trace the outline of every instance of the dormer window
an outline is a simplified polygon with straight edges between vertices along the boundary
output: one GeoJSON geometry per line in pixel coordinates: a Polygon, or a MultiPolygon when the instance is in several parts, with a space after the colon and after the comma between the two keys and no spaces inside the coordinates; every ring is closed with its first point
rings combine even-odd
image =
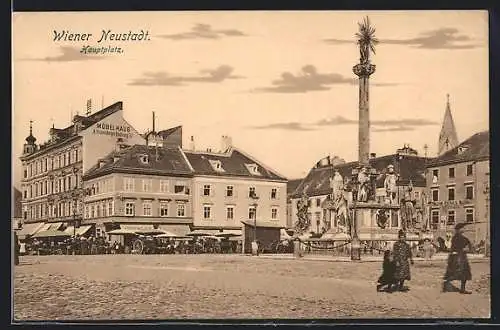
{"type": "Polygon", "coordinates": [[[145,154],[139,156],[139,160],[140,160],[142,164],[149,164],[149,156],[145,154]]]}
{"type": "Polygon", "coordinates": [[[220,160],[209,160],[210,163],[213,169],[218,172],[222,172],[226,171],[222,168],[222,164],[220,160]]]}
{"type": "Polygon", "coordinates": [[[460,154],[468,150],[468,146],[466,145],[462,145],[464,146],[459,146],[458,149],[458,154],[460,154]]]}
{"type": "Polygon", "coordinates": [[[256,164],[245,164],[245,165],[250,173],[250,174],[255,175],[261,175],[261,173],[259,171],[258,165],[256,164]]]}

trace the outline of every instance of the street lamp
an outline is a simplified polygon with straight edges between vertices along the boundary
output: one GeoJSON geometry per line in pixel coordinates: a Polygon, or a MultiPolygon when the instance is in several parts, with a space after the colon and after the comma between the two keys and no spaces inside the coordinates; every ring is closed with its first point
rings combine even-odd
{"type": "MultiPolygon", "coordinates": [[[[252,205],[254,208],[254,228],[253,243],[257,248],[258,251],[257,236],[257,206],[258,206],[257,202],[259,198],[255,193],[254,191],[251,191],[250,196],[251,199],[255,201],[254,202],[252,205]]],[[[257,252],[254,254],[258,254],[257,252]]]]}
{"type": "Polygon", "coordinates": [[[352,218],[351,231],[351,260],[360,260],[360,241],[358,237],[357,229],[357,214],[356,210],[357,198],[359,188],[359,184],[358,175],[359,172],[357,168],[353,168],[352,171],[351,181],[352,185],[351,191],[352,191],[353,208],[352,213],[353,214],[352,218]]]}

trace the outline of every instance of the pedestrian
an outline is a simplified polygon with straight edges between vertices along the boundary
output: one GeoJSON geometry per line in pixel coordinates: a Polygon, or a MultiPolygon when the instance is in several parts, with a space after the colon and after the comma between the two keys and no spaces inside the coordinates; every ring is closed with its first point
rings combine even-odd
{"type": "Polygon", "coordinates": [[[19,265],[19,258],[20,246],[18,237],[16,232],[14,230],[14,261],[15,265],[19,265]]]}
{"type": "Polygon", "coordinates": [[[469,252],[472,247],[470,242],[463,234],[464,223],[460,223],[455,226],[455,233],[451,240],[450,252],[448,257],[447,268],[444,277],[443,288],[443,292],[448,292],[450,287],[451,281],[456,280],[461,281],[461,287],[459,292],[462,294],[471,294],[471,292],[465,289],[467,281],[472,279],[471,271],[467,256],[467,252],[469,252]]]}
{"type": "Polygon", "coordinates": [[[432,244],[429,238],[425,238],[427,239],[424,239],[423,246],[424,258],[426,261],[430,261],[434,252],[432,244]]]}
{"type": "Polygon", "coordinates": [[[393,255],[390,250],[385,250],[384,253],[383,264],[383,268],[382,275],[379,277],[377,287],[377,292],[381,292],[385,285],[386,287],[386,292],[392,292],[392,288],[396,283],[394,275],[395,275],[395,264],[393,255]]]}
{"type": "Polygon", "coordinates": [[[398,283],[396,288],[400,291],[407,291],[404,286],[404,282],[407,280],[411,280],[410,263],[413,265],[413,260],[412,253],[410,245],[406,241],[406,234],[402,229],[398,233],[398,241],[395,242],[393,246],[393,251],[395,266],[395,279],[398,283]]]}

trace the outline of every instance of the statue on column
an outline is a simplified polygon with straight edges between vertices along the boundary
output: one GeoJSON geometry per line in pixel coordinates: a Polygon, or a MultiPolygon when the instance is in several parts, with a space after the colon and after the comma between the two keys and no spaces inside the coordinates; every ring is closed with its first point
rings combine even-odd
{"type": "Polygon", "coordinates": [[[386,191],[386,195],[388,200],[390,204],[396,204],[397,202],[396,197],[397,199],[397,175],[394,170],[394,167],[391,163],[389,166],[388,164],[386,176],[384,182],[384,187],[386,191]]]}

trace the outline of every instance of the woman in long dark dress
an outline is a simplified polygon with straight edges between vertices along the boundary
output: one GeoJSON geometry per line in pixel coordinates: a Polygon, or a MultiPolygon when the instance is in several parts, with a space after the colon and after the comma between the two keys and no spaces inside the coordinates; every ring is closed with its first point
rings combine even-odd
{"type": "Polygon", "coordinates": [[[465,294],[471,294],[471,292],[465,290],[466,282],[472,278],[471,271],[467,256],[467,249],[471,249],[471,243],[463,234],[464,223],[460,223],[455,226],[455,234],[452,238],[451,242],[450,255],[449,253],[446,272],[444,276],[443,292],[447,292],[451,281],[456,280],[461,281],[460,293],[465,294]]]}
{"type": "Polygon", "coordinates": [[[410,265],[410,261],[412,265],[413,263],[412,253],[410,245],[405,241],[406,235],[404,231],[400,230],[398,234],[398,238],[399,240],[394,243],[393,250],[394,259],[395,267],[394,277],[397,282],[397,288],[400,292],[404,290],[404,284],[405,280],[411,280],[410,265]]]}

